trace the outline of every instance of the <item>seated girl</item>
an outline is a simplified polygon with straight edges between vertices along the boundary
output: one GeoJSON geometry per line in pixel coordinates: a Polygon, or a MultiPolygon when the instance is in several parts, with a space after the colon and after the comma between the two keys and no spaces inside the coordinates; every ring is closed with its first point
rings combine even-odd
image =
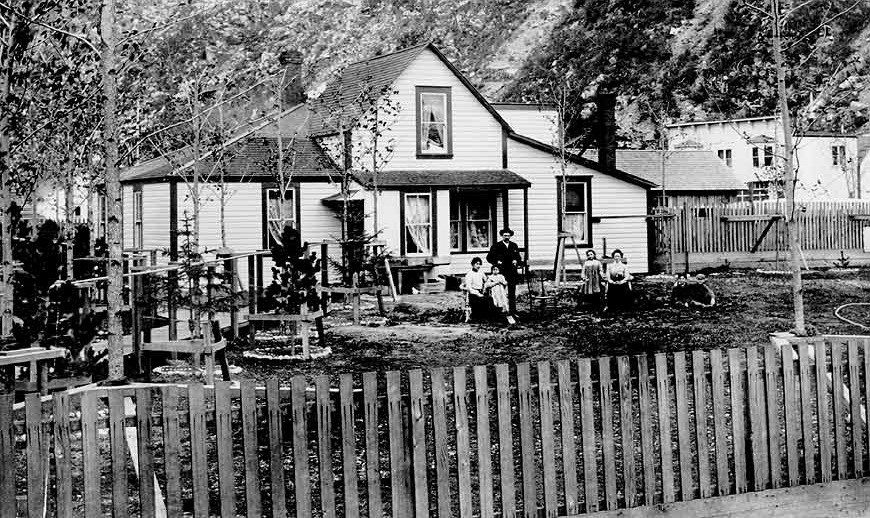
{"type": "Polygon", "coordinates": [[[501,274],[498,266],[492,265],[491,275],[487,279],[485,285],[489,292],[490,297],[494,306],[502,315],[506,315],[509,311],[509,303],[507,293],[507,282],[505,277],[501,274]]]}
{"type": "Polygon", "coordinates": [[[471,262],[472,270],[466,273],[462,288],[467,291],[467,302],[465,310],[465,319],[467,323],[471,318],[480,319],[484,318],[487,311],[488,302],[485,293],[486,274],[481,270],[482,264],[482,260],[478,257],[474,257],[471,262]]]}

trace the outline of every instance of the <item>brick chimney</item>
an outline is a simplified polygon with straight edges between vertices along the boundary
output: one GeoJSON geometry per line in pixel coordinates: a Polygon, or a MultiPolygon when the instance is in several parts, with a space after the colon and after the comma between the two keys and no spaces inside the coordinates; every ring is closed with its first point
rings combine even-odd
{"type": "Polygon", "coordinates": [[[606,93],[599,93],[596,98],[597,112],[596,134],[598,147],[598,161],[601,166],[606,169],[616,169],[616,122],[615,118],[616,98],[616,94],[606,93]]]}
{"type": "Polygon", "coordinates": [[[282,97],[282,104],[285,110],[305,101],[305,95],[302,86],[302,69],[303,57],[301,53],[295,50],[285,50],[280,53],[278,59],[280,65],[286,70],[286,74],[283,76],[284,88],[281,93],[282,97]]]}

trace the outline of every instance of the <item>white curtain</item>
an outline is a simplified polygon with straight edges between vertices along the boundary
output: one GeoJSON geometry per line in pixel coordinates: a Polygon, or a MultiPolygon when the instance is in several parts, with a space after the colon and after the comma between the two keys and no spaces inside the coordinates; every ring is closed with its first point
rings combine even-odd
{"type": "Polygon", "coordinates": [[[582,213],[566,213],[563,219],[563,231],[573,234],[576,241],[586,241],[587,235],[586,237],[587,225],[586,214],[582,213]]]}
{"type": "Polygon", "coordinates": [[[418,253],[430,254],[430,249],[429,237],[430,233],[430,215],[429,200],[428,196],[407,196],[405,200],[405,215],[407,232],[416,248],[418,253]]]}
{"type": "Polygon", "coordinates": [[[284,200],[283,207],[280,206],[281,201],[277,195],[270,193],[271,194],[268,200],[268,226],[269,232],[274,242],[279,245],[283,244],[281,238],[284,226],[288,223],[293,224],[294,209],[292,199],[284,200]]]}

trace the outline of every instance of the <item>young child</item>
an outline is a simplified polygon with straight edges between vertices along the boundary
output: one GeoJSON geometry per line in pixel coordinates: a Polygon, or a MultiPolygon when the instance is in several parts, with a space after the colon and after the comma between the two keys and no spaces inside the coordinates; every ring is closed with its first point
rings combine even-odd
{"type": "Polygon", "coordinates": [[[485,293],[486,275],[481,269],[482,265],[482,260],[478,257],[474,257],[471,262],[472,270],[465,275],[463,286],[467,293],[467,303],[465,311],[465,321],[469,322],[472,316],[477,319],[482,318],[487,306],[485,293]]]}
{"type": "Polygon", "coordinates": [[[604,271],[602,263],[597,259],[597,255],[594,250],[590,249],[586,251],[586,259],[583,265],[581,273],[581,282],[580,289],[581,301],[587,303],[595,310],[600,310],[602,294],[602,285],[604,281],[604,271]]]}
{"type": "Polygon", "coordinates": [[[501,274],[498,266],[492,265],[491,275],[487,278],[485,286],[489,290],[490,296],[495,307],[503,314],[509,313],[509,301],[507,295],[507,281],[504,275],[501,274]]]}

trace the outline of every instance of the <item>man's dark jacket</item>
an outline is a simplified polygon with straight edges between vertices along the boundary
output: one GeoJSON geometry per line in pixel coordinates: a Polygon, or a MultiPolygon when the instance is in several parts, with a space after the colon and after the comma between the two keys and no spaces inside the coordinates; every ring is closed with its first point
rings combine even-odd
{"type": "Polygon", "coordinates": [[[501,272],[509,283],[514,283],[517,276],[517,266],[522,265],[522,259],[520,254],[518,245],[512,241],[505,245],[504,241],[497,241],[490,249],[485,259],[493,265],[498,266],[501,272]],[[513,261],[516,261],[516,265],[512,265],[513,261]]]}

